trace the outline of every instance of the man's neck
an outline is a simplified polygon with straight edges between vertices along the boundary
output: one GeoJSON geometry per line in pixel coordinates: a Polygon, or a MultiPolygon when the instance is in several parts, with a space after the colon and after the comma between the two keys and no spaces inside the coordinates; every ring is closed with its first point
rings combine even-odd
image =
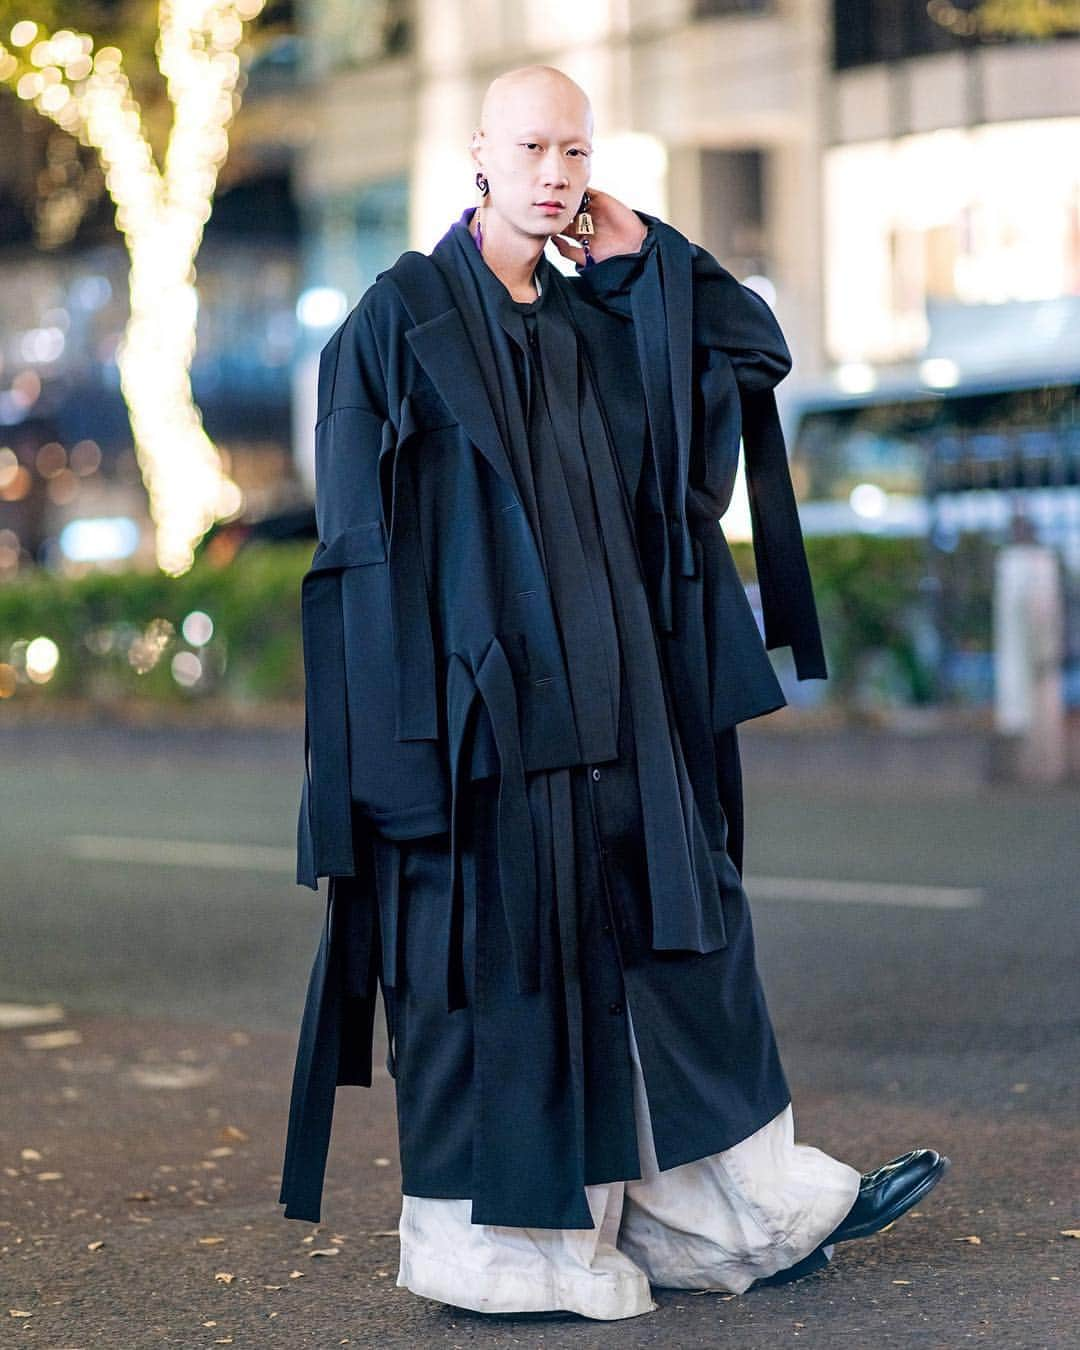
{"type": "Polygon", "coordinates": [[[469,227],[475,240],[478,219],[482,223],[483,231],[482,255],[486,263],[506,287],[515,301],[530,301],[536,298],[539,290],[532,277],[544,248],[544,241],[535,241],[511,229],[490,211],[480,213],[478,209],[472,216],[469,227]]]}

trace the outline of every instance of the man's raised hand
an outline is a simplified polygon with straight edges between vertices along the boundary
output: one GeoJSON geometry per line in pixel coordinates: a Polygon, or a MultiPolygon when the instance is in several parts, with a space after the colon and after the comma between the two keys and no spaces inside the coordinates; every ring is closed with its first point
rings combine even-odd
{"type": "Polygon", "coordinates": [[[614,255],[638,253],[648,230],[635,211],[610,194],[591,187],[588,189],[590,200],[588,211],[592,218],[595,232],[592,236],[580,236],[571,230],[552,236],[555,246],[563,256],[580,265],[585,263],[585,253],[578,240],[587,237],[591,254],[597,263],[614,255]]]}

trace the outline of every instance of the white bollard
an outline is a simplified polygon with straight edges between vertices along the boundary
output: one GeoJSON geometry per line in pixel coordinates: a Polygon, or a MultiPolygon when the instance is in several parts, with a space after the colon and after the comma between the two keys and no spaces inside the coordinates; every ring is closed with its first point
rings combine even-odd
{"type": "Polygon", "coordinates": [[[1005,546],[996,557],[994,592],[995,723],[998,734],[1013,743],[1012,774],[1022,781],[1060,782],[1067,776],[1068,760],[1062,673],[1064,610],[1059,562],[1054,550],[1037,544],[1021,543],[1005,546]]]}

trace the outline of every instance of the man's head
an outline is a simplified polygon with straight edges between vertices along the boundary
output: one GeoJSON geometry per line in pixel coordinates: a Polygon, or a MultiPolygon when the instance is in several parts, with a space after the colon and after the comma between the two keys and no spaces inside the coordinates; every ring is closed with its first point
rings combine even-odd
{"type": "Polygon", "coordinates": [[[531,65],[506,72],[492,81],[484,95],[479,126],[473,134],[471,156],[490,184],[484,207],[524,234],[547,237],[565,230],[578,210],[591,170],[593,118],[588,96],[573,80],[552,66],[531,65]],[[559,211],[544,210],[542,203],[559,202],[559,211]]]}

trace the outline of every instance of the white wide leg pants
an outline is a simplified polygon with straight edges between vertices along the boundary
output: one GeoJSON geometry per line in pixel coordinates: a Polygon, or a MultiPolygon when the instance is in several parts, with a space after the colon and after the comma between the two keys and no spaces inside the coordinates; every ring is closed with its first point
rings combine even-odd
{"type": "Polygon", "coordinates": [[[755,1279],[784,1270],[812,1252],[848,1212],[858,1192],[860,1172],[815,1148],[795,1143],[791,1104],[770,1122],[728,1150],[661,1172],[657,1166],[641,1068],[631,1023],[630,1032],[641,1179],[585,1187],[595,1226],[592,1230],[532,1229],[471,1224],[471,1200],[403,1196],[398,1284],[419,1295],[464,1308],[498,1313],[564,1310],[603,1320],[633,1317],[655,1309],[649,1285],[743,1293],[755,1279]]]}

